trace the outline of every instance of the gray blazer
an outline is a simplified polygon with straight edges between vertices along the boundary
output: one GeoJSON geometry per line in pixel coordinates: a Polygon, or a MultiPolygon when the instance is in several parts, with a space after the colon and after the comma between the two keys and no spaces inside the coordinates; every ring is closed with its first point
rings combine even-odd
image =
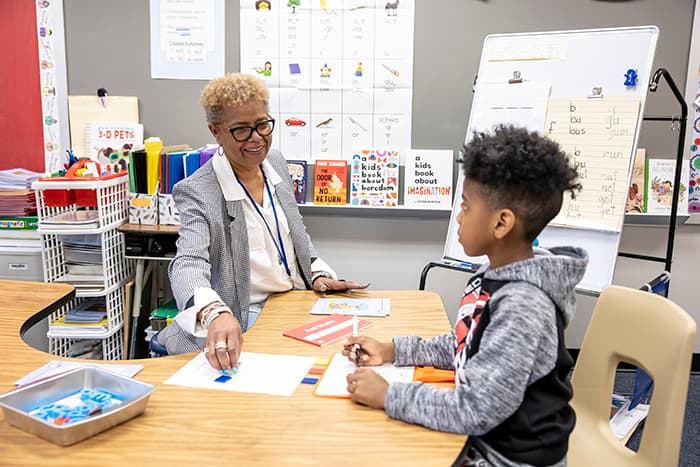
{"type": "MultiPolygon", "coordinates": [[[[248,321],[250,281],[249,250],[247,227],[241,200],[233,201],[225,200],[210,160],[193,174],[175,185],[173,196],[181,218],[176,256],[169,265],[169,273],[173,294],[181,311],[193,304],[194,291],[196,287],[211,287],[231,309],[243,328],[247,328],[248,321]]],[[[274,186],[280,204],[287,218],[300,273],[307,288],[311,288],[311,263],[317,256],[300,214],[293,192],[286,161],[279,151],[270,150],[266,158],[284,181],[274,186]]],[[[205,340],[186,333],[174,322],[159,334],[158,341],[172,354],[193,351],[204,347],[205,340]]]]}

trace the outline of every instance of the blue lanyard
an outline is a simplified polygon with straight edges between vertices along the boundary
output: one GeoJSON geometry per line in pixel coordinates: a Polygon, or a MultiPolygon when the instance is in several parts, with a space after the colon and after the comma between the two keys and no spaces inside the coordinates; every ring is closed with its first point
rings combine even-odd
{"type": "Polygon", "coordinates": [[[265,186],[272,208],[275,220],[277,231],[277,240],[272,232],[271,228],[258,206],[257,202],[253,198],[245,186],[236,175],[236,178],[246,195],[251,202],[256,211],[263,221],[277,249],[279,257],[285,268],[286,273],[291,277],[291,273],[280,231],[278,218],[272,194],[267,181],[267,178],[262,168],[260,166],[265,186]]]}

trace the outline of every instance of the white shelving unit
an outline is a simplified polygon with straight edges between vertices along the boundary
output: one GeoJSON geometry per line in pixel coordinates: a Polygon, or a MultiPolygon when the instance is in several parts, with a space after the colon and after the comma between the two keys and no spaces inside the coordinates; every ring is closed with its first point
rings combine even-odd
{"type": "Polygon", "coordinates": [[[126,306],[125,285],[133,274],[133,263],[125,257],[124,237],[117,231],[117,227],[128,220],[128,175],[120,174],[102,179],[90,178],[83,180],[39,180],[32,186],[36,190],[40,233],[42,241],[42,258],[44,265],[44,281],[49,282],[68,282],[76,287],[76,297],[51,315],[50,322],[58,319],[87,299],[93,297],[104,297],[107,314],[107,328],[100,331],[48,331],[49,353],[65,357],[71,356],[71,348],[80,340],[101,340],[103,360],[117,360],[123,358],[123,329],[126,306]],[[66,264],[65,243],[82,236],[89,236],[91,244],[100,244],[102,275],[70,274],[66,264]],[[51,218],[66,213],[91,214],[96,220],[90,224],[50,223],[51,218]]]}

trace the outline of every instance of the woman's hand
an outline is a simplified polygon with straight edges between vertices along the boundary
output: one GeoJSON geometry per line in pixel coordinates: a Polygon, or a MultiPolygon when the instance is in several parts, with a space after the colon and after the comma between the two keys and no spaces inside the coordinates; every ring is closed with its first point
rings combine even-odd
{"type": "Polygon", "coordinates": [[[313,290],[322,293],[335,293],[358,289],[364,289],[368,287],[370,283],[360,283],[352,281],[340,280],[336,280],[326,277],[320,277],[313,282],[313,290]]]}
{"type": "Polygon", "coordinates": [[[346,379],[347,381],[347,390],[351,395],[354,402],[378,409],[384,409],[385,405],[385,400],[389,385],[386,380],[373,370],[366,368],[358,368],[355,372],[348,375],[346,379]]]}
{"type": "Polygon", "coordinates": [[[394,358],[393,349],[393,343],[382,343],[365,336],[350,336],[343,343],[343,347],[342,354],[347,357],[352,362],[360,366],[375,366],[383,364],[385,362],[393,362],[394,358]],[[358,363],[355,347],[355,344],[359,344],[360,348],[360,359],[358,363]]]}
{"type": "Polygon", "coordinates": [[[239,356],[242,348],[243,336],[242,330],[238,321],[232,313],[228,312],[222,312],[209,324],[205,350],[205,355],[212,367],[218,370],[230,370],[238,367],[239,356]]]}

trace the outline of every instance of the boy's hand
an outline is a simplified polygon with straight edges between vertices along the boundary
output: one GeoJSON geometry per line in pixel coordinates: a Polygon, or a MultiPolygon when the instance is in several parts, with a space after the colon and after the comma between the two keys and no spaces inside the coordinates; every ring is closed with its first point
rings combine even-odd
{"type": "Polygon", "coordinates": [[[381,343],[365,336],[350,336],[343,343],[343,347],[342,354],[347,357],[352,362],[360,366],[375,366],[380,365],[387,361],[393,362],[393,343],[381,343]],[[360,362],[356,361],[356,353],[354,347],[355,343],[360,345],[360,362]]]}
{"type": "Polygon", "coordinates": [[[352,401],[377,409],[384,409],[384,404],[389,384],[386,380],[373,370],[366,368],[358,368],[355,372],[347,375],[347,390],[352,396],[352,401]]]}

